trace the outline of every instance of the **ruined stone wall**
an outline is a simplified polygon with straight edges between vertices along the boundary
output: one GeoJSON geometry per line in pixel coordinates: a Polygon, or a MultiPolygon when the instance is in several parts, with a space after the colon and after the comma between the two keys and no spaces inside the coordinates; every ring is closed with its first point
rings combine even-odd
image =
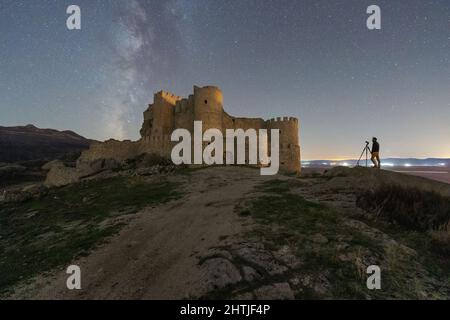
{"type": "Polygon", "coordinates": [[[120,162],[129,159],[136,157],[139,153],[140,145],[140,141],[133,141],[127,140],[123,141],[119,141],[111,139],[107,141],[99,143],[92,143],[88,150],[83,151],[78,161],[91,162],[100,159],[114,159],[120,162]]]}

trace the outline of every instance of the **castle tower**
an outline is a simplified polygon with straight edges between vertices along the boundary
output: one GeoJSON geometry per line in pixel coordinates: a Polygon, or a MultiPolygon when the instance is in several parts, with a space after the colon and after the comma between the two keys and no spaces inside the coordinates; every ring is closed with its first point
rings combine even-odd
{"type": "Polygon", "coordinates": [[[285,117],[281,118],[279,117],[267,121],[267,129],[279,129],[280,141],[279,140],[280,162],[280,170],[284,172],[296,173],[300,173],[301,169],[300,160],[300,152],[299,139],[298,135],[299,129],[298,119],[293,117],[285,117]]]}
{"type": "Polygon", "coordinates": [[[173,130],[174,124],[174,116],[175,106],[182,98],[169,92],[161,91],[154,95],[154,101],[144,113],[144,122],[140,133],[145,144],[144,149],[152,150],[152,152],[165,156],[170,155],[171,145],[170,140],[170,136],[173,130]]]}
{"type": "Polygon", "coordinates": [[[202,121],[203,127],[203,131],[205,131],[212,128],[222,130],[223,128],[222,122],[223,112],[223,95],[220,89],[216,87],[212,86],[201,87],[194,86],[194,121],[202,121]]]}

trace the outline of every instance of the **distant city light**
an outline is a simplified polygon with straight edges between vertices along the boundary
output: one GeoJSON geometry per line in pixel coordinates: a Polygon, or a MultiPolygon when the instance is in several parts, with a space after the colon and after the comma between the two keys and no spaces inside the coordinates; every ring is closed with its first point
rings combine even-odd
{"type": "MultiPolygon", "coordinates": [[[[418,159],[413,162],[405,162],[411,160],[405,159],[387,159],[381,161],[381,165],[386,168],[405,167],[439,167],[441,168],[450,167],[450,163],[444,162],[435,162],[418,159]]],[[[323,167],[337,167],[335,166],[351,167],[356,165],[356,160],[341,160],[332,160],[328,161],[320,160],[308,160],[302,161],[302,165],[306,167],[316,167],[314,166],[323,167]]],[[[363,167],[365,164],[364,159],[361,163],[363,167]]],[[[445,160],[446,159],[441,159],[440,161],[445,160]]]]}

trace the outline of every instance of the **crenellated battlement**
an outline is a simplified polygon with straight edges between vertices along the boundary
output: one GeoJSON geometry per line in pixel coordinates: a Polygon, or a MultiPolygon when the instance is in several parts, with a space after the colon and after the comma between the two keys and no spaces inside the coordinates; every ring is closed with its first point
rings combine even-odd
{"type": "Polygon", "coordinates": [[[154,94],[154,101],[156,101],[159,99],[161,99],[167,101],[172,104],[175,105],[177,101],[181,100],[183,98],[172,93],[167,91],[160,91],[154,94]]]}
{"type": "Polygon", "coordinates": [[[295,117],[275,117],[277,118],[272,118],[268,120],[267,119],[267,123],[273,124],[278,123],[291,123],[298,124],[298,119],[295,117]]]}

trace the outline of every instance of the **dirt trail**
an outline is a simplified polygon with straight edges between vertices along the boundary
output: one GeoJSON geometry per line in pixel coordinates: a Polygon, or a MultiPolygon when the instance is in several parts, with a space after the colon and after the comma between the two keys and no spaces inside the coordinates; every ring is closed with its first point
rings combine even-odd
{"type": "Polygon", "coordinates": [[[266,179],[260,175],[259,170],[242,168],[238,170],[224,167],[199,170],[187,176],[173,177],[177,179],[190,179],[187,184],[188,194],[181,199],[153,208],[148,208],[135,215],[129,224],[115,237],[88,256],[72,262],[82,269],[82,290],[69,291],[66,287],[67,275],[63,269],[50,277],[40,277],[31,285],[17,291],[13,298],[56,299],[179,299],[200,296],[203,292],[200,269],[198,263],[198,256],[215,246],[229,244],[239,239],[246,227],[245,221],[234,212],[235,205],[259,183],[266,179]]]}

